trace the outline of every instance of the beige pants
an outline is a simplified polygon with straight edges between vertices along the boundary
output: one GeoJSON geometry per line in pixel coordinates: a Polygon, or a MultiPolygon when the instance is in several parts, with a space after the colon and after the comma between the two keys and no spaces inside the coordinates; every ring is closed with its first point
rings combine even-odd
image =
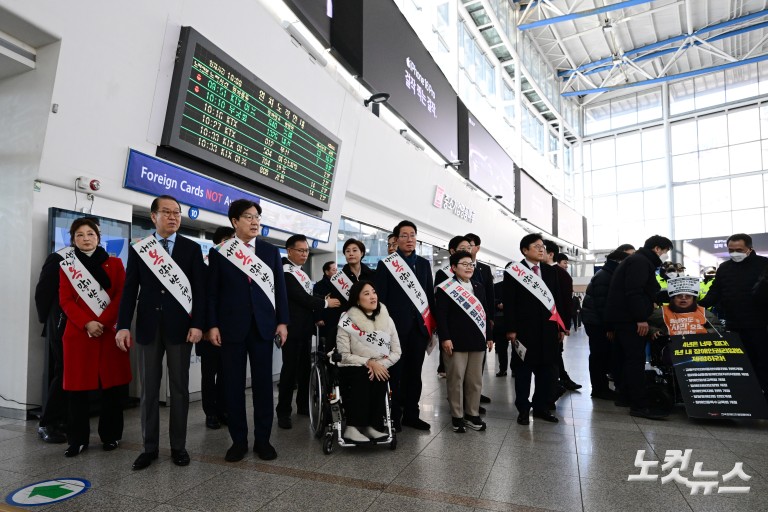
{"type": "Polygon", "coordinates": [[[465,414],[471,416],[479,416],[479,411],[482,382],[482,367],[484,356],[484,350],[474,352],[455,352],[450,356],[444,356],[447,371],[446,375],[448,396],[452,418],[462,418],[465,414]]]}

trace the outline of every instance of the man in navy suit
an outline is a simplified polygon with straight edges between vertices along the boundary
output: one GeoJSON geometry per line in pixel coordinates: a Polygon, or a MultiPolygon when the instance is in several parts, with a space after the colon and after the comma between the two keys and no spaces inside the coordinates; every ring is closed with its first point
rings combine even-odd
{"type": "Polygon", "coordinates": [[[227,400],[228,426],[233,443],[225,456],[226,461],[235,462],[243,459],[248,450],[248,429],[245,404],[245,377],[247,360],[250,359],[252,392],[254,411],[254,450],[262,460],[274,460],[278,454],[269,442],[273,420],[272,359],[272,342],[278,335],[281,346],[286,341],[289,315],[286,287],[279,250],[273,245],[256,238],[260,231],[261,205],[249,200],[239,199],[231,203],[228,216],[235,230],[235,238],[224,244],[220,252],[213,248],[209,255],[208,306],[208,338],[214,345],[221,346],[221,351],[227,400]],[[243,266],[227,258],[225,248],[235,241],[244,249],[239,254],[243,266]],[[246,262],[253,261],[253,268],[260,266],[259,274],[246,274],[246,262]]]}
{"type": "Polygon", "coordinates": [[[201,340],[205,319],[205,289],[204,264],[201,249],[197,243],[177,234],[181,221],[181,206],[173,196],[162,195],[152,201],[151,218],[156,227],[155,238],[170,256],[176,269],[185,275],[191,286],[192,304],[191,313],[178,301],[133,248],[129,252],[125,283],[118,316],[116,343],[125,352],[132,346],[130,330],[135,308],[137,312],[136,335],[141,386],[141,418],[144,449],[132,466],[136,470],[147,468],[158,456],[159,440],[159,396],[164,353],[167,359],[168,373],[171,395],[170,429],[171,458],[176,465],[185,466],[191,461],[185,448],[189,399],[189,368],[192,345],[201,340]]]}
{"type": "MultiPolygon", "coordinates": [[[[376,272],[375,285],[379,300],[387,306],[389,313],[395,324],[402,348],[401,360],[390,369],[390,382],[392,389],[392,416],[395,428],[398,432],[403,424],[421,430],[430,430],[430,424],[419,418],[419,401],[422,389],[421,373],[427,346],[431,335],[423,317],[400,283],[392,274],[383,262],[379,262],[376,272]]],[[[425,292],[430,309],[434,312],[434,287],[430,263],[424,258],[417,255],[415,251],[417,242],[417,227],[412,221],[403,220],[394,228],[393,233],[397,238],[397,252],[406,263],[425,292]]]]}

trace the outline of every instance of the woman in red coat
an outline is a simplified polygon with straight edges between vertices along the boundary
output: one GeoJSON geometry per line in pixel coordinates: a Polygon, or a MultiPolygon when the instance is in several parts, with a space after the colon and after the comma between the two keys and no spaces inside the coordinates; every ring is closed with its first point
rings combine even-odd
{"type": "Polygon", "coordinates": [[[128,384],[132,377],[128,353],[120,350],[115,343],[115,325],[125,278],[125,272],[121,259],[110,256],[100,245],[99,227],[92,219],[81,218],[74,221],[70,229],[70,234],[75,250],[75,258],[61,263],[59,295],[60,305],[69,320],[63,336],[64,364],[63,388],[70,392],[69,413],[67,438],[69,446],[65,453],[67,457],[76,456],[88,447],[90,434],[89,413],[89,391],[102,389],[101,410],[98,430],[105,451],[114,450],[122,436],[123,426],[123,403],[128,384]]]}

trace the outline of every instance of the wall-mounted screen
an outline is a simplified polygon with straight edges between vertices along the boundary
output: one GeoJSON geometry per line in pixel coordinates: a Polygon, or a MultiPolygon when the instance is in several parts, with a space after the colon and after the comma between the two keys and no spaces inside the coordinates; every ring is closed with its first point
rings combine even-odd
{"type": "Polygon", "coordinates": [[[514,162],[508,154],[474,116],[468,114],[469,168],[469,179],[486,193],[493,196],[498,195],[503,197],[498,201],[513,212],[515,204],[515,189],[514,162]]]}
{"type": "Polygon", "coordinates": [[[331,30],[331,19],[333,15],[333,0],[285,0],[286,4],[309,30],[314,34],[326,49],[330,46],[331,30]]]}
{"type": "Polygon", "coordinates": [[[520,204],[519,214],[521,218],[526,218],[528,222],[534,225],[546,233],[553,233],[553,218],[552,195],[525,172],[521,170],[519,174],[520,176],[520,186],[519,190],[520,204]]]}
{"type": "Polygon", "coordinates": [[[577,245],[581,247],[585,247],[583,223],[583,216],[559,200],[555,200],[557,205],[555,216],[557,220],[554,235],[573,244],[577,245]]]}
{"type": "Polygon", "coordinates": [[[173,148],[318,208],[328,210],[338,155],[340,141],[301,110],[192,28],[182,27],[162,143],[173,148]]]}
{"type": "Polygon", "coordinates": [[[73,221],[79,218],[85,217],[94,218],[99,224],[101,240],[100,245],[106,249],[110,256],[119,257],[126,267],[127,263],[129,244],[131,233],[131,223],[123,221],[59,208],[52,207],[48,209],[49,229],[48,252],[54,252],[70,245],[71,241],[69,231],[73,221]]]}

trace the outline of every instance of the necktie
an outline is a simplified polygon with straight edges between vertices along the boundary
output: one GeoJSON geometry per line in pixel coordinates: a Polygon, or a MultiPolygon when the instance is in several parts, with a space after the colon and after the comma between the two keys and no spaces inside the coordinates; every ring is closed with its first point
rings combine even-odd
{"type": "Polygon", "coordinates": [[[160,243],[165,250],[167,252],[170,254],[168,238],[161,238],[160,241],[160,243]]]}
{"type": "Polygon", "coordinates": [[[539,273],[539,267],[538,265],[534,265],[532,268],[533,271],[538,277],[539,273]]]}

